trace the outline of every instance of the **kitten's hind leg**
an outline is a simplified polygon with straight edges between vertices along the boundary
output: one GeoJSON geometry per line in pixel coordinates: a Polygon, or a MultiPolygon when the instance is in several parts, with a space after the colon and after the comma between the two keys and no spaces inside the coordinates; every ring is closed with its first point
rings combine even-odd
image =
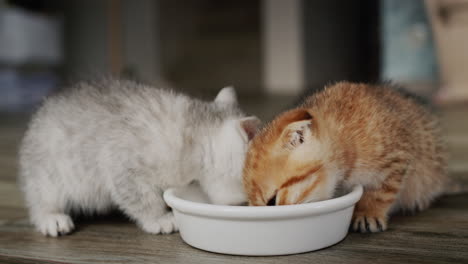
{"type": "Polygon", "coordinates": [[[115,191],[113,198],[115,202],[123,212],[136,221],[137,225],[143,229],[146,232],[154,234],[165,234],[177,231],[177,227],[172,213],[167,211],[167,207],[162,197],[162,190],[156,186],[149,184],[145,175],[138,175],[134,173],[130,173],[132,174],[120,177],[115,182],[115,191]]]}
{"type": "Polygon", "coordinates": [[[404,173],[399,170],[395,170],[386,178],[379,189],[365,190],[362,197],[355,208],[351,225],[351,230],[364,233],[369,232],[379,232],[387,230],[388,215],[395,202],[401,186],[404,173]]]}

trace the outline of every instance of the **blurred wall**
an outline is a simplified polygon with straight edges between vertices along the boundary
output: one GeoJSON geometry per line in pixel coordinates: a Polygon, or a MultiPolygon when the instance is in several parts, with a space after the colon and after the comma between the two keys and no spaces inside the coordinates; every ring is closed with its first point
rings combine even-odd
{"type": "Polygon", "coordinates": [[[239,93],[247,95],[260,93],[261,89],[261,63],[260,28],[260,1],[231,1],[203,0],[197,1],[161,0],[161,50],[164,75],[170,82],[193,94],[213,94],[223,87],[229,85],[234,85],[239,93]]]}
{"type": "Polygon", "coordinates": [[[108,44],[107,9],[107,1],[68,1],[63,7],[65,22],[65,40],[66,52],[65,69],[67,73],[67,78],[74,79],[87,78],[91,75],[95,76],[109,72],[110,65],[108,49],[109,43],[108,44]]]}
{"type": "Polygon", "coordinates": [[[372,0],[352,1],[329,0],[327,1],[303,1],[304,5],[303,11],[304,19],[305,75],[307,85],[309,89],[318,89],[330,82],[345,80],[365,82],[376,81],[379,76],[379,11],[378,7],[379,1],[372,0]]]}
{"type": "Polygon", "coordinates": [[[125,0],[116,0],[112,1],[69,1],[63,3],[64,15],[66,22],[65,38],[67,51],[66,70],[69,79],[87,79],[113,73],[117,75],[123,74],[133,78],[149,82],[159,81],[160,77],[160,48],[158,20],[159,10],[158,1],[148,0],[129,1],[125,0]]]}
{"type": "Polygon", "coordinates": [[[225,1],[205,0],[193,1],[171,0],[149,0],[79,1],[75,0],[59,3],[64,11],[66,23],[66,41],[67,53],[65,76],[69,80],[87,79],[110,73],[115,67],[114,63],[121,64],[119,72],[125,76],[149,82],[165,83],[193,94],[213,94],[223,87],[229,85],[234,85],[240,94],[254,94],[260,92],[261,67],[260,62],[259,1],[225,1]],[[111,56],[121,57],[116,59],[111,56]]]}

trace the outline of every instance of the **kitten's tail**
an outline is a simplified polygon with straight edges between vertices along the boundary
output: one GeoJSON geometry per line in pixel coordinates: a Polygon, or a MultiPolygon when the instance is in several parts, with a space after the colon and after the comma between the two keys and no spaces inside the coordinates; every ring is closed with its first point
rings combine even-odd
{"type": "Polygon", "coordinates": [[[451,179],[449,183],[445,189],[444,194],[445,195],[454,195],[459,194],[468,193],[468,182],[466,181],[467,180],[463,181],[459,179],[451,179]]]}

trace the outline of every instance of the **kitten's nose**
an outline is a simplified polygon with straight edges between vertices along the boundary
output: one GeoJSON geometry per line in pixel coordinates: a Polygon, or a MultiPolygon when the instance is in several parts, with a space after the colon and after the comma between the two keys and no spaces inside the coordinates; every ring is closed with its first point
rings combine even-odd
{"type": "Polygon", "coordinates": [[[276,204],[276,195],[277,197],[276,193],[272,198],[271,197],[267,204],[267,206],[275,206],[276,204]]]}

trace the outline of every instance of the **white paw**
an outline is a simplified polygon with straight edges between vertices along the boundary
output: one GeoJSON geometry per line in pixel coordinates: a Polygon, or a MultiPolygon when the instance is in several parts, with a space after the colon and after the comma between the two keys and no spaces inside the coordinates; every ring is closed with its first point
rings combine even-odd
{"type": "Polygon", "coordinates": [[[157,219],[157,222],[160,224],[161,228],[161,233],[166,234],[167,234],[178,231],[178,228],[176,224],[175,218],[172,212],[171,212],[162,216],[161,218],[157,219]]]}
{"type": "Polygon", "coordinates": [[[38,230],[42,233],[47,236],[56,237],[59,235],[64,235],[70,233],[74,229],[74,225],[72,220],[69,215],[63,214],[48,214],[43,216],[37,221],[36,225],[38,230]]]}
{"type": "Polygon", "coordinates": [[[151,222],[143,223],[141,223],[139,224],[142,229],[146,232],[152,234],[159,234],[161,231],[161,227],[158,222],[152,221],[151,222]]]}
{"type": "Polygon", "coordinates": [[[146,223],[142,223],[141,226],[144,231],[153,234],[167,234],[178,231],[177,225],[176,224],[175,219],[172,213],[168,213],[153,221],[151,221],[146,223]]]}

